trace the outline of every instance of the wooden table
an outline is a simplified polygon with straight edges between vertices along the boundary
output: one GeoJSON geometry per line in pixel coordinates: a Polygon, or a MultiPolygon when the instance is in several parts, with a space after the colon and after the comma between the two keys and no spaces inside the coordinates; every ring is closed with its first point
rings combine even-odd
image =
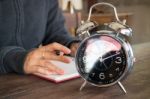
{"type": "Polygon", "coordinates": [[[58,84],[55,84],[50,82],[31,75],[30,76],[24,75],[9,74],[5,75],[0,75],[0,99],[3,98],[10,99],[14,98],[25,99],[36,99],[34,98],[40,99],[38,98],[47,99],[150,99],[150,43],[143,43],[145,44],[140,44],[133,46],[135,55],[137,57],[137,61],[134,66],[134,68],[131,74],[122,82],[127,90],[127,94],[125,95],[120,89],[117,85],[107,88],[100,88],[89,85],[85,85],[87,86],[81,91],[78,90],[80,86],[83,82],[84,81],[80,78],[62,83],[58,84]]]}

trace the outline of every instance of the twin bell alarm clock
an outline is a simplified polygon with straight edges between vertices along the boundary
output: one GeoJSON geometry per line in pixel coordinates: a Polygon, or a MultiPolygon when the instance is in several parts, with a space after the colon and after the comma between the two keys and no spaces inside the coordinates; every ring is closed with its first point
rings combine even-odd
{"type": "Polygon", "coordinates": [[[89,83],[95,86],[102,87],[107,87],[111,86],[115,84],[118,84],[122,90],[126,93],[126,91],[124,87],[121,83],[121,79],[122,80],[129,74],[132,69],[134,61],[135,60],[131,46],[128,41],[128,37],[132,36],[132,29],[128,26],[126,25],[125,21],[120,21],[118,17],[116,9],[112,4],[103,2],[101,3],[97,3],[90,7],[89,15],[87,21],[81,23],[76,32],[77,37],[81,40],[81,42],[78,49],[77,50],[76,54],[75,59],[77,70],[82,78],[84,79],[84,83],[81,85],[80,90],[82,90],[86,83],[89,83]],[[108,23],[101,24],[101,25],[94,22],[90,20],[91,15],[93,7],[104,5],[113,8],[116,21],[108,23]]]}

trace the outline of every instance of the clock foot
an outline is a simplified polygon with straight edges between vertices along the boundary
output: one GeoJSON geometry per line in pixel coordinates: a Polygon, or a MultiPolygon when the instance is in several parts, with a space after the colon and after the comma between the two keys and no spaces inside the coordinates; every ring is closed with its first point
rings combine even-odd
{"type": "Polygon", "coordinates": [[[124,87],[120,81],[119,80],[118,84],[121,89],[122,89],[125,94],[127,93],[126,89],[124,87]]]}
{"type": "Polygon", "coordinates": [[[88,81],[83,81],[85,82],[81,85],[80,90],[81,92],[82,90],[85,86],[87,82],[88,81]]]}

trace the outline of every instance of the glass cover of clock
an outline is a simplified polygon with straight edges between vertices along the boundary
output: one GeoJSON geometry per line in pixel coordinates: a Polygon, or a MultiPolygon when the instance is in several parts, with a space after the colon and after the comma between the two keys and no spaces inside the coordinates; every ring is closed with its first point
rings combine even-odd
{"type": "Polygon", "coordinates": [[[107,84],[115,82],[118,78],[119,79],[124,72],[126,67],[126,55],[124,50],[122,46],[119,41],[110,36],[104,35],[96,35],[91,37],[90,37],[87,39],[81,44],[77,53],[77,63],[79,68],[79,73],[87,80],[93,83],[98,84],[107,84]]]}

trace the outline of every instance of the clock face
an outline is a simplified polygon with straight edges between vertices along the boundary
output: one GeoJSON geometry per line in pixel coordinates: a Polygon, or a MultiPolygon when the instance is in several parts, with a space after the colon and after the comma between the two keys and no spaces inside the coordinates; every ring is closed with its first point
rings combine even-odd
{"type": "Polygon", "coordinates": [[[119,79],[124,73],[126,68],[126,64],[127,64],[125,51],[122,46],[117,40],[110,36],[104,35],[95,35],[93,36],[92,36],[82,42],[77,52],[76,57],[76,62],[78,70],[81,76],[88,81],[95,84],[101,85],[105,85],[113,83],[119,79]]]}

